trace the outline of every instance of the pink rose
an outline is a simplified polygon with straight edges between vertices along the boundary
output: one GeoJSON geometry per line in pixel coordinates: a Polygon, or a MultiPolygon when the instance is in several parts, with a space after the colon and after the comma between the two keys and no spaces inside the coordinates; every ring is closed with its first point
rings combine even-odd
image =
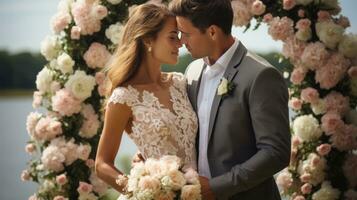
{"type": "Polygon", "coordinates": [[[42,100],[42,95],[43,93],[39,91],[35,91],[33,95],[33,102],[32,104],[33,108],[39,108],[40,104],[41,106],[42,100]]]}
{"type": "Polygon", "coordinates": [[[36,146],[34,144],[30,143],[31,144],[27,144],[25,149],[27,153],[31,154],[36,150],[36,146]]]}
{"type": "Polygon", "coordinates": [[[290,80],[293,84],[298,85],[300,85],[304,79],[306,75],[306,70],[304,68],[300,67],[296,68],[295,68],[291,74],[290,80]]]}
{"type": "Polygon", "coordinates": [[[307,194],[311,193],[312,187],[312,185],[308,183],[306,183],[301,187],[301,191],[303,194],[307,194]]]}
{"type": "Polygon", "coordinates": [[[293,181],[291,173],[285,169],[285,170],[279,173],[276,180],[277,185],[284,191],[288,190],[292,185],[293,181]]]}
{"type": "Polygon", "coordinates": [[[294,35],[294,31],[293,27],[294,23],[290,18],[286,17],[281,17],[283,18],[278,17],[274,17],[269,23],[269,27],[268,32],[272,37],[275,40],[280,40],[284,41],[288,38],[294,35]]]}
{"type": "Polygon", "coordinates": [[[305,183],[309,182],[311,179],[311,174],[307,173],[303,173],[300,177],[300,180],[305,183]]]}
{"type": "Polygon", "coordinates": [[[31,178],[30,174],[28,170],[23,170],[21,174],[21,180],[24,181],[29,181],[31,178]]]}
{"type": "Polygon", "coordinates": [[[295,27],[300,30],[305,30],[309,28],[310,28],[311,24],[311,21],[309,19],[305,18],[306,19],[300,19],[297,23],[295,27]]]}
{"type": "Polygon", "coordinates": [[[52,104],[53,110],[58,112],[63,116],[70,116],[76,113],[80,112],[81,108],[81,101],[74,96],[68,89],[62,89],[58,91],[57,91],[55,95],[52,98],[52,104]]]}
{"type": "Polygon", "coordinates": [[[318,146],[316,150],[320,156],[324,156],[328,154],[329,153],[331,149],[331,145],[329,144],[322,144],[318,146]]]}
{"type": "Polygon", "coordinates": [[[350,67],[348,71],[348,75],[352,78],[357,78],[357,66],[352,66],[354,67],[350,67]]]}
{"type": "Polygon", "coordinates": [[[102,19],[107,16],[108,12],[107,8],[101,5],[98,5],[95,9],[96,14],[98,15],[100,19],[102,19]]]}
{"type": "Polygon", "coordinates": [[[293,198],[295,199],[292,200],[305,200],[305,197],[301,195],[299,195],[293,198]]]}
{"type": "Polygon", "coordinates": [[[58,34],[59,33],[66,28],[71,21],[71,17],[69,13],[63,12],[59,12],[52,18],[51,22],[52,30],[56,33],[58,34]]]}
{"type": "Polygon", "coordinates": [[[333,53],[324,66],[316,70],[315,78],[317,83],[320,83],[320,87],[324,89],[330,89],[336,85],[344,76],[350,64],[351,64],[349,60],[345,58],[342,54],[338,53],[333,53]]]}
{"type": "Polygon", "coordinates": [[[295,0],[294,0],[283,0],[283,9],[287,10],[291,10],[294,6],[295,8],[296,2],[295,0]]]}
{"type": "Polygon", "coordinates": [[[65,174],[60,174],[62,175],[56,176],[56,181],[59,185],[63,185],[67,183],[67,178],[65,174]]]}
{"type": "Polygon", "coordinates": [[[293,148],[295,149],[296,148],[301,144],[301,142],[299,138],[300,137],[294,136],[292,138],[292,143],[291,143],[293,148]]]}
{"type": "Polygon", "coordinates": [[[85,162],[87,166],[87,167],[92,168],[94,167],[95,163],[96,162],[92,159],[87,159],[89,160],[85,160],[87,161],[85,162]]]}
{"type": "Polygon", "coordinates": [[[111,56],[110,52],[107,49],[105,45],[95,42],[91,44],[89,48],[84,54],[84,59],[88,67],[95,69],[96,68],[103,68],[106,64],[110,58],[111,56]]]}
{"type": "Polygon", "coordinates": [[[319,42],[314,42],[316,43],[309,43],[305,48],[302,54],[301,55],[301,60],[304,66],[305,66],[312,70],[315,70],[322,67],[326,61],[329,55],[329,54],[325,47],[323,43],[319,42]]]}
{"type": "Polygon", "coordinates": [[[326,21],[330,20],[331,18],[330,13],[328,11],[324,11],[322,10],[318,12],[318,20],[319,22],[326,21]]]}
{"type": "Polygon", "coordinates": [[[79,188],[78,186],[77,190],[80,194],[84,193],[88,193],[92,192],[93,187],[92,185],[85,182],[80,181],[79,184],[79,188]]]}
{"type": "Polygon", "coordinates": [[[344,123],[341,119],[341,117],[339,114],[332,112],[327,112],[321,119],[322,126],[321,124],[322,129],[325,133],[327,135],[331,135],[343,127],[344,123]]]}
{"type": "Polygon", "coordinates": [[[299,9],[298,12],[298,16],[301,18],[305,17],[305,11],[303,9],[299,9]]]}
{"type": "Polygon", "coordinates": [[[255,0],[252,5],[251,10],[251,12],[255,15],[262,15],[265,11],[266,7],[263,3],[263,2],[259,0],[255,0]]]}
{"type": "Polygon", "coordinates": [[[289,101],[289,107],[295,110],[300,110],[302,106],[302,100],[294,97],[289,101]]]}
{"type": "Polygon", "coordinates": [[[333,91],[327,95],[324,99],[324,100],[326,104],[326,108],[327,112],[334,112],[338,114],[343,115],[349,110],[350,106],[349,101],[349,97],[345,97],[341,94],[335,91],[333,91]]]}
{"type": "Polygon", "coordinates": [[[71,30],[71,39],[76,40],[80,39],[80,34],[81,30],[80,27],[76,26],[73,26],[71,30]]]}
{"type": "Polygon", "coordinates": [[[314,104],[318,102],[319,98],[319,94],[317,90],[313,88],[309,87],[304,89],[301,92],[301,99],[306,102],[309,103],[314,104]]]}
{"type": "Polygon", "coordinates": [[[263,20],[263,21],[267,23],[271,21],[273,18],[272,14],[270,13],[268,13],[264,15],[263,20]]]}

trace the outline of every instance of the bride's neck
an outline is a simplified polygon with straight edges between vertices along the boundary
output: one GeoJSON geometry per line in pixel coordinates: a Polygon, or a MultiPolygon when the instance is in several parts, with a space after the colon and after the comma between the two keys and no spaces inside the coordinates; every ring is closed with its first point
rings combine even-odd
{"type": "Polygon", "coordinates": [[[161,84],[161,74],[160,63],[151,58],[145,58],[140,65],[138,70],[132,80],[136,83],[139,84],[161,84]]]}

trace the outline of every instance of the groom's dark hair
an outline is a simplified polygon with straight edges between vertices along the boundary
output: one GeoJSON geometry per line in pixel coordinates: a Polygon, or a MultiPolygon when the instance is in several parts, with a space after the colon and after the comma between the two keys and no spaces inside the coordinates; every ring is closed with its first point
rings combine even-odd
{"type": "Polygon", "coordinates": [[[207,28],[212,25],[215,25],[221,28],[224,33],[228,35],[231,31],[233,20],[233,12],[231,4],[231,0],[173,0],[169,5],[169,9],[177,16],[181,16],[189,19],[196,28],[200,29],[200,31],[204,33],[207,28]]]}

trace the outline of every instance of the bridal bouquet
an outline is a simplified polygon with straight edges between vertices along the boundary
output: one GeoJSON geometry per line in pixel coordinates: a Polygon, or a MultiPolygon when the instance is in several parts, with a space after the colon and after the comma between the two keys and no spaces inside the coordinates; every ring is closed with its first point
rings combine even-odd
{"type": "Polygon", "coordinates": [[[138,163],[133,167],[128,176],[128,184],[127,189],[128,193],[120,196],[118,200],[176,200],[180,199],[185,200],[201,200],[201,188],[200,186],[197,172],[191,168],[183,168],[180,158],[173,156],[164,156],[159,159],[148,158],[145,162],[138,163]]]}

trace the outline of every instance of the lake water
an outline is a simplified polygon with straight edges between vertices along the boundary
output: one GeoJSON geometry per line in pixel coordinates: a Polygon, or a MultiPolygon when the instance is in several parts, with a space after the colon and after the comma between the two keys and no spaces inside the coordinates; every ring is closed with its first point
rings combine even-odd
{"type": "MultiPolygon", "coordinates": [[[[0,143],[0,178],[1,182],[0,193],[0,200],[25,200],[36,191],[37,185],[31,181],[27,182],[22,182],[20,178],[22,170],[26,169],[26,163],[30,160],[30,156],[25,151],[25,147],[26,143],[29,139],[26,129],[26,120],[27,116],[30,112],[35,111],[32,107],[32,97],[14,97],[6,98],[0,97],[0,132],[1,136],[0,143]]],[[[125,134],[118,155],[126,155],[133,156],[137,149],[125,134]]]]}

